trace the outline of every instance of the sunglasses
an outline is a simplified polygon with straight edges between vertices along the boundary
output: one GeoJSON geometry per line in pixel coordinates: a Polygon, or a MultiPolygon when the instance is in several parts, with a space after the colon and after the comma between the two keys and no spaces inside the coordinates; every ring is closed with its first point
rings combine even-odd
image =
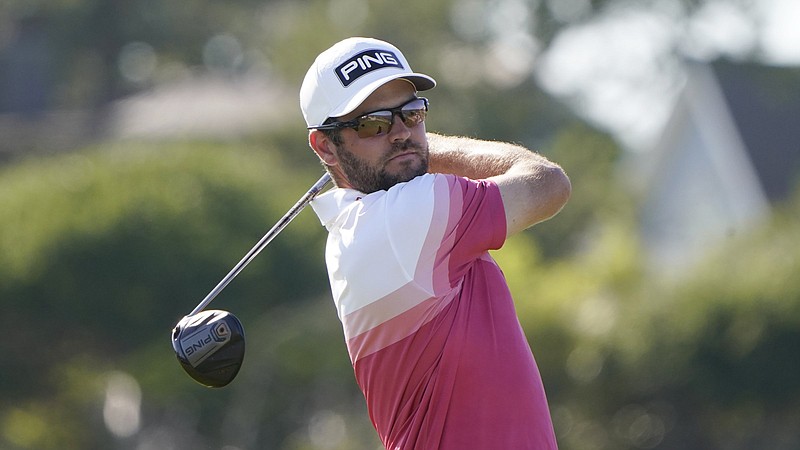
{"type": "Polygon", "coordinates": [[[381,110],[370,112],[349,121],[324,124],[318,127],[310,127],[309,129],[329,130],[334,129],[351,128],[355,130],[360,138],[366,138],[383,135],[389,133],[392,127],[395,115],[398,115],[407,128],[411,128],[425,121],[429,104],[428,99],[421,97],[413,99],[402,105],[395,108],[381,110]]]}

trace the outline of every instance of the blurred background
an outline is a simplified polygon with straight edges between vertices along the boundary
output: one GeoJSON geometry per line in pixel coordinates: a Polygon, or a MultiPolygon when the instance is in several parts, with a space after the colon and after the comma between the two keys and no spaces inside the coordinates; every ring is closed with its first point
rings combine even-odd
{"type": "Polygon", "coordinates": [[[322,169],[308,146],[297,96],[302,77],[316,55],[339,39],[359,34],[389,40],[402,49],[415,69],[433,75],[440,83],[432,92],[428,130],[522,143],[561,163],[573,181],[573,198],[557,217],[514,237],[495,255],[506,273],[546,385],[561,449],[800,449],[800,41],[800,4],[795,0],[266,0],[47,0],[0,0],[0,330],[0,449],[225,449],[380,449],[355,383],[328,286],[323,259],[325,232],[311,210],[303,212],[214,302],[213,307],[234,311],[246,326],[248,347],[244,365],[233,384],[217,390],[200,387],[181,370],[170,345],[170,331],[317,179],[322,169]]]}

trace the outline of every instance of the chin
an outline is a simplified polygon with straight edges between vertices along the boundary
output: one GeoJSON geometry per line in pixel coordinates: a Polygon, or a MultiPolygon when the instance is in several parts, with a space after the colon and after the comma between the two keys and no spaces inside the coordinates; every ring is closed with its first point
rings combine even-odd
{"type": "Polygon", "coordinates": [[[398,182],[406,182],[411,180],[426,173],[427,173],[428,167],[426,163],[421,163],[416,165],[404,167],[403,170],[399,171],[395,177],[398,182]]]}

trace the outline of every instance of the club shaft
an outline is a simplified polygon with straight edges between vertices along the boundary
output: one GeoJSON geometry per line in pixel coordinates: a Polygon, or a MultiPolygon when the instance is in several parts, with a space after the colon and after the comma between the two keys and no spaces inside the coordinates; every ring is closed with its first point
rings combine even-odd
{"type": "Polygon", "coordinates": [[[315,198],[330,181],[330,175],[326,172],[297,202],[258,242],[206,296],[195,308],[189,315],[190,316],[197,314],[205,308],[275,237],[315,198]]]}

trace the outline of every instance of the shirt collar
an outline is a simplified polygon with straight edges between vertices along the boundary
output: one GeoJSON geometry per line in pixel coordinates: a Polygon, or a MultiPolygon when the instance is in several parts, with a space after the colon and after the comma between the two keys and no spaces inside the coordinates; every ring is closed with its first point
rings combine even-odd
{"type": "Polygon", "coordinates": [[[328,229],[335,223],[337,218],[344,209],[363,198],[365,194],[357,190],[346,188],[334,188],[316,197],[310,204],[324,226],[328,229]]]}

